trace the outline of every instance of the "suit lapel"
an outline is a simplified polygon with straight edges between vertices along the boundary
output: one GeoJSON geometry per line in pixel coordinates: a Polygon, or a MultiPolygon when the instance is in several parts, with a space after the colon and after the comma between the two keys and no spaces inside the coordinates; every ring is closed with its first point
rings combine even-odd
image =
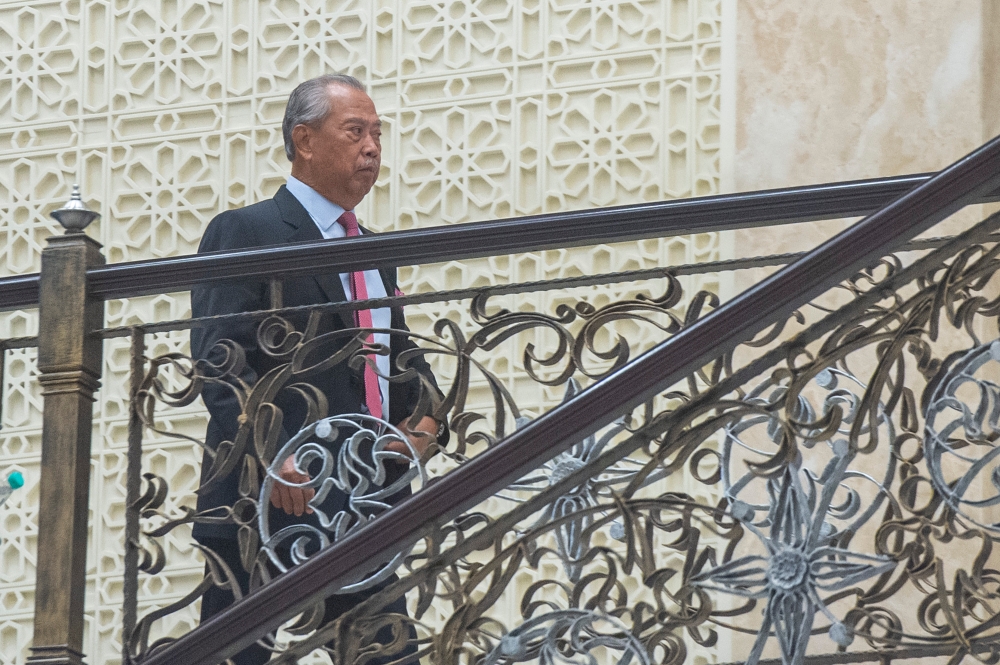
{"type": "MultiPolygon", "coordinates": [[[[292,243],[323,240],[322,234],[305,209],[294,195],[283,185],[274,196],[274,200],[280,211],[283,221],[288,227],[289,234],[283,242],[292,243]]],[[[327,274],[311,275],[331,303],[348,301],[339,274],[327,274]]],[[[353,328],[355,325],[350,312],[336,312],[346,328],[353,328]]]]}

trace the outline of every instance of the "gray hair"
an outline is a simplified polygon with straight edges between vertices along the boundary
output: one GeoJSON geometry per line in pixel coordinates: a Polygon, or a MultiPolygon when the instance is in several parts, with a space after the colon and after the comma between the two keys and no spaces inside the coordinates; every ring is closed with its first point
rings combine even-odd
{"type": "Polygon", "coordinates": [[[292,129],[299,124],[315,126],[323,121],[331,111],[328,90],[331,85],[342,85],[365,92],[365,88],[362,82],[349,74],[325,74],[300,83],[292,92],[287,103],[282,124],[282,129],[285,153],[290,162],[295,158],[295,148],[292,138],[292,129]]]}

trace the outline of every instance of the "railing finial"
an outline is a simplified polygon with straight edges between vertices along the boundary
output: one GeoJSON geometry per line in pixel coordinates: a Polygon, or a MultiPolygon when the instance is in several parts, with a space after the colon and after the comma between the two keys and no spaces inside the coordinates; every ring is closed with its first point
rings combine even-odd
{"type": "Polygon", "coordinates": [[[51,216],[55,219],[66,229],[66,233],[81,233],[91,222],[100,217],[100,213],[91,210],[81,198],[79,185],[74,183],[71,197],[63,207],[52,212],[51,216]]]}

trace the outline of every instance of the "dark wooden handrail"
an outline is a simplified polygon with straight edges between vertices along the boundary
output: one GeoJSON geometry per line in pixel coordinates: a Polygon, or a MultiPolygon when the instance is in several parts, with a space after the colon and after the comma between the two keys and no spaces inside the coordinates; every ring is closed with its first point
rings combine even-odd
{"type": "MultiPolygon", "coordinates": [[[[393,232],[330,243],[322,241],[247,250],[219,252],[113,264],[88,271],[89,293],[104,300],[187,290],[194,284],[257,276],[298,275],[429,263],[584,245],[867,215],[931,179],[929,174],[914,175],[686,199],[393,232]]],[[[0,310],[34,306],[38,300],[38,274],[0,279],[0,310]]],[[[980,197],[976,202],[999,200],[993,193],[980,197]]]]}
{"type": "Polygon", "coordinates": [[[1000,185],[1000,139],[995,139],[881,210],[859,222],[584,391],[520,429],[489,450],[396,505],[363,528],[226,609],[145,661],[143,665],[213,665],[236,653],[356,577],[359,571],[369,570],[416,543],[430,524],[443,524],[471,508],[621,415],[685,378],[701,366],[745,341],[956,211],[979,200],[1000,185]]]}

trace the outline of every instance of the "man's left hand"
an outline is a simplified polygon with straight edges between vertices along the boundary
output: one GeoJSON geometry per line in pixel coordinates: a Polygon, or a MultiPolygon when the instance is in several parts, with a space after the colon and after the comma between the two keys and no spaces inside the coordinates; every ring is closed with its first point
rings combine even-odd
{"type": "MultiPolygon", "coordinates": [[[[414,428],[408,428],[409,418],[405,419],[396,426],[406,434],[410,443],[419,456],[423,455],[438,432],[438,422],[429,416],[424,416],[414,428]]],[[[393,441],[386,446],[386,450],[410,456],[412,451],[403,441],[393,441]]]]}
{"type": "Polygon", "coordinates": [[[310,476],[299,472],[295,465],[294,455],[288,457],[283,463],[278,475],[280,479],[272,488],[271,501],[273,507],[284,510],[285,514],[300,516],[304,513],[313,514],[313,509],[309,505],[309,501],[315,496],[315,490],[311,488],[305,488],[294,486],[310,482],[310,476]]]}

